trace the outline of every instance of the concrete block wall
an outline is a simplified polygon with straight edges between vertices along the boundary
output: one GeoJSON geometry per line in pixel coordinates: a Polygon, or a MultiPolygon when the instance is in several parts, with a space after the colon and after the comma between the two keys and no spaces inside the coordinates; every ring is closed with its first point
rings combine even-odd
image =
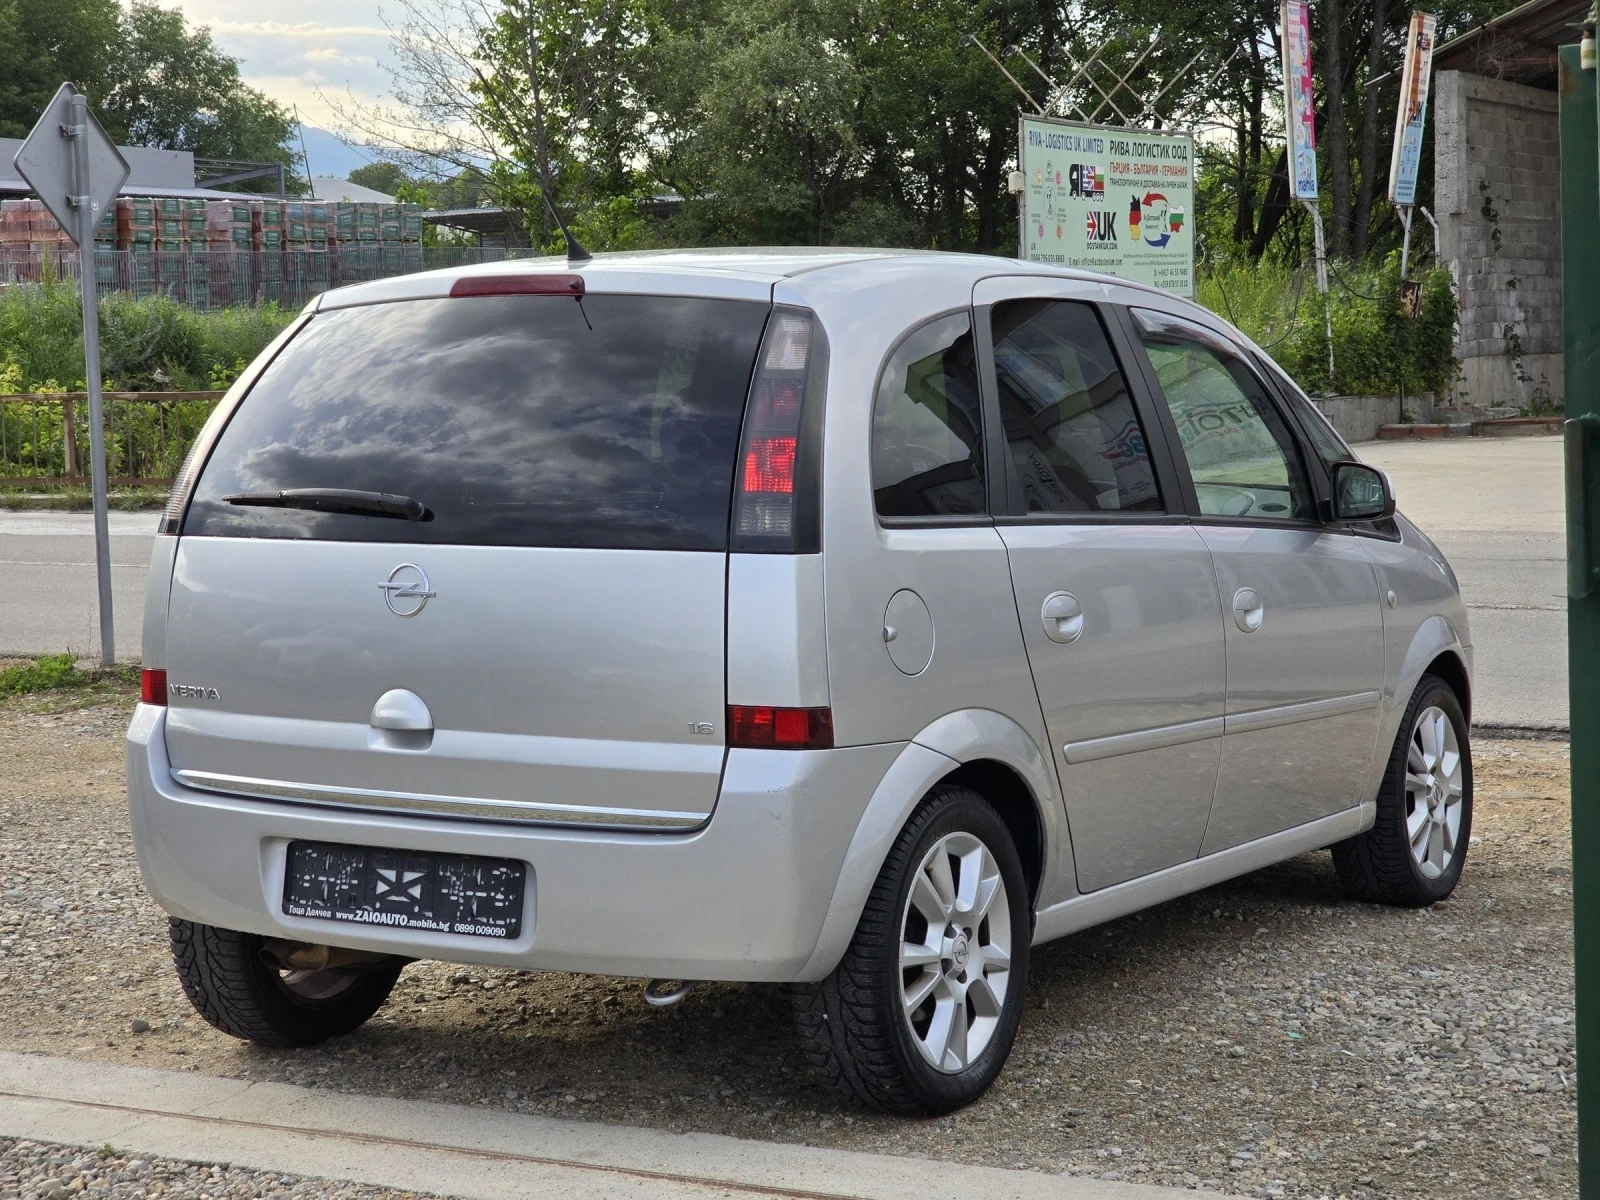
{"type": "Polygon", "coordinates": [[[1559,137],[1556,93],[1459,71],[1443,71],[1435,77],[1435,200],[1442,256],[1456,278],[1462,305],[1457,352],[1464,368],[1457,398],[1479,406],[1526,406],[1542,391],[1558,401],[1562,394],[1562,346],[1559,175],[1559,137]],[[1513,352],[1517,338],[1521,345],[1520,368],[1513,352]]]}
{"type": "MultiPolygon", "coordinates": [[[[1329,420],[1344,439],[1352,443],[1369,441],[1377,438],[1379,426],[1399,423],[1402,417],[1402,400],[1397,396],[1335,396],[1315,398],[1312,402],[1329,420]]],[[[1413,400],[1409,407],[1414,411],[1431,410],[1432,394],[1420,401],[1413,400]]]]}

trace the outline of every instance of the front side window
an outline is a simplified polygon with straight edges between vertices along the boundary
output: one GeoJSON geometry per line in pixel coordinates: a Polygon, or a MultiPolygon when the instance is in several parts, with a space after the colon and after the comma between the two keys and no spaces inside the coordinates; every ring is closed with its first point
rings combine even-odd
{"type": "Polygon", "coordinates": [[[1177,427],[1180,443],[1194,482],[1202,515],[1295,520],[1314,520],[1315,507],[1294,441],[1285,421],[1268,396],[1262,383],[1241,360],[1203,336],[1191,338],[1167,325],[1142,322],[1144,347],[1177,427]]]}
{"type": "Polygon", "coordinates": [[[1082,302],[1028,299],[995,304],[991,316],[1000,411],[1006,437],[1020,478],[1025,512],[1074,514],[1123,511],[1161,511],[1162,505],[1144,433],[1120,368],[1094,308],[1082,302]]]}
{"type": "Polygon", "coordinates": [[[1352,460],[1356,457],[1328,420],[1284,371],[1268,358],[1267,364],[1278,381],[1281,393],[1285,396],[1291,409],[1297,413],[1318,458],[1329,468],[1338,462],[1352,460]]]}
{"type": "Polygon", "coordinates": [[[982,515],[986,510],[981,412],[971,318],[963,312],[936,319],[909,334],[894,352],[879,379],[874,406],[871,438],[872,484],[877,514],[886,518],[982,515]]]}

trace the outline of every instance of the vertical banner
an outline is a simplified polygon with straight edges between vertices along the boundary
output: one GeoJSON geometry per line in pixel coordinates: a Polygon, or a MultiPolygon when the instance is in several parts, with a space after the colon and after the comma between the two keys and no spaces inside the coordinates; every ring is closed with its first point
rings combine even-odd
{"type": "Polygon", "coordinates": [[[1437,18],[1429,14],[1414,11],[1411,18],[1403,69],[1390,174],[1389,199],[1396,205],[1414,205],[1428,100],[1437,18]]]}
{"type": "Polygon", "coordinates": [[[1091,126],[1024,116],[1019,127],[1019,165],[1025,177],[1021,255],[1024,259],[1102,272],[1192,298],[1195,293],[1193,229],[1189,219],[1195,200],[1194,139],[1190,133],[1091,126]]]}
{"type": "Polygon", "coordinates": [[[1284,84],[1289,176],[1293,198],[1301,200],[1315,200],[1318,196],[1314,111],[1313,66],[1311,51],[1309,0],[1284,0],[1281,10],[1284,84]]]}

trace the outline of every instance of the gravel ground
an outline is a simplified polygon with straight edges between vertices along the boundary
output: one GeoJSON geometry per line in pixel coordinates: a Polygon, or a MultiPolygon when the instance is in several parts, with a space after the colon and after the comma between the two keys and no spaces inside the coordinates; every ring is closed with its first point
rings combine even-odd
{"type": "Polygon", "coordinates": [[[189,1009],[169,966],[163,917],[141,891],[123,809],[120,740],[129,700],[64,711],[62,698],[0,705],[0,1012],[0,1047],[377,1094],[422,1097],[522,1111],[1276,1196],[1552,1198],[1576,1193],[1567,752],[1563,743],[1480,741],[1478,809],[1468,873],[1452,901],[1418,913],[1343,903],[1327,854],[1311,855],[1044,947],[1035,956],[1024,1027],[1007,1071],[983,1102],[950,1117],[912,1121],[843,1112],[811,1082],[791,1039],[785,999],[775,988],[706,985],[672,1010],[647,1009],[631,981],[418,964],[408,969],[388,1006],[358,1034],[307,1052],[263,1052],[214,1032],[189,1009]]]}
{"type": "Polygon", "coordinates": [[[258,1197],[279,1200],[423,1200],[422,1194],[312,1178],[169,1160],[131,1157],[106,1147],[95,1150],[0,1138],[0,1196],[22,1200],[64,1200],[79,1196],[176,1200],[223,1200],[258,1197]]]}

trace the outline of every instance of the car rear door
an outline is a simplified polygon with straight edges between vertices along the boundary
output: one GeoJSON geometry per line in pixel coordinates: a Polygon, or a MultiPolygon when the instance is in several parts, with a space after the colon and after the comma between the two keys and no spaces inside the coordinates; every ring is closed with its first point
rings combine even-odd
{"type": "Polygon", "coordinates": [[[1097,305],[1081,300],[1082,286],[1062,281],[1012,278],[984,280],[974,292],[989,358],[985,373],[1005,433],[1009,499],[995,514],[1006,547],[1023,635],[1065,797],[1080,891],[1089,892],[1192,859],[1199,851],[1215,791],[1225,694],[1222,616],[1210,554],[1174,495],[1172,463],[1147,410],[1130,388],[1122,359],[1133,349],[1097,305]]]}
{"type": "Polygon", "coordinates": [[[729,507],[743,405],[769,307],[765,302],[656,296],[511,294],[413,300],[340,309],[315,315],[263,373],[215,441],[183,522],[169,607],[167,748],[177,777],[195,787],[287,800],[470,817],[642,828],[690,827],[706,820],[715,804],[724,754],[724,618],[729,507]],[[417,501],[409,518],[341,506],[337,492],[397,494],[417,501]]]}
{"type": "Polygon", "coordinates": [[[1197,530],[1212,554],[1223,609],[1227,652],[1227,709],[1218,786],[1201,853],[1214,852],[1349,808],[1364,800],[1358,790],[1374,751],[1383,674],[1383,627],[1376,573],[1358,537],[1321,519],[1309,461],[1294,431],[1294,425],[1240,348],[1211,329],[1165,313],[1139,309],[1131,312],[1149,381],[1163,402],[1162,421],[1181,454],[1197,530]]]}

